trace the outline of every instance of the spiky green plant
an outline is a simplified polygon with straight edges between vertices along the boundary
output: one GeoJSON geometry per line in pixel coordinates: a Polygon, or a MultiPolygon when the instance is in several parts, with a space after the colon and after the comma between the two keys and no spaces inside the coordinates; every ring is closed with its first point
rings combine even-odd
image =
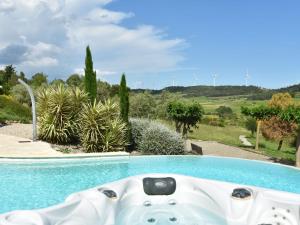
{"type": "Polygon", "coordinates": [[[48,88],[42,88],[37,91],[37,111],[38,115],[42,115],[44,112],[48,110],[48,104],[50,92],[50,89],[48,88]]]}
{"type": "Polygon", "coordinates": [[[89,103],[84,105],[82,110],[80,114],[80,118],[79,122],[81,130],[80,135],[80,139],[83,146],[86,152],[97,152],[114,151],[118,150],[123,149],[126,143],[126,124],[122,122],[119,118],[118,109],[118,105],[109,101],[103,103],[94,101],[94,103],[89,103]]]}
{"type": "Polygon", "coordinates": [[[37,96],[39,135],[40,139],[53,143],[69,143],[75,141],[77,134],[78,127],[77,120],[78,114],[81,109],[82,104],[87,103],[87,95],[82,91],[77,88],[74,89],[65,87],[64,85],[58,85],[56,86],[51,86],[45,89],[40,90],[37,96]]]}

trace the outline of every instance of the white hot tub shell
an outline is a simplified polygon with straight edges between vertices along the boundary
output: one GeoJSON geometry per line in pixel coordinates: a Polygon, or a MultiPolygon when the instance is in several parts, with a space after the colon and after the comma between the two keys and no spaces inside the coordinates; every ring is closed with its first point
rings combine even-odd
{"type": "Polygon", "coordinates": [[[127,178],[121,180],[84,191],[72,194],[68,197],[64,203],[43,209],[14,211],[0,215],[0,225],[143,225],[147,224],[164,225],[170,224],[191,225],[213,224],[244,225],[300,225],[300,195],[268,189],[210,180],[172,174],[147,174],[127,178]],[[175,183],[171,188],[175,189],[170,193],[163,193],[145,194],[144,178],[161,178],[154,182],[154,190],[163,190],[166,186],[164,179],[168,177],[174,179],[175,183]],[[237,195],[232,196],[235,191],[237,195]]]}

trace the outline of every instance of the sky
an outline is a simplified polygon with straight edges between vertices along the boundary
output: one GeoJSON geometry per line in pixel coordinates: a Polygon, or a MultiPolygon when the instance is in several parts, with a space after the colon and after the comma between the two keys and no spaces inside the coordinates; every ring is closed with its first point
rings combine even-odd
{"type": "Polygon", "coordinates": [[[89,45],[92,51],[94,65],[98,78],[113,83],[118,83],[123,72],[126,74],[128,85],[132,88],[145,88],[160,89],[167,86],[213,85],[213,75],[216,75],[216,85],[255,85],[268,88],[277,88],[300,83],[300,0],[251,0],[246,1],[230,0],[0,0],[0,67],[10,64],[14,65],[18,71],[24,71],[28,78],[38,72],[45,72],[50,79],[66,79],[71,73],[83,73],[86,46],[89,45]],[[246,73],[249,75],[246,83],[246,73]]]}

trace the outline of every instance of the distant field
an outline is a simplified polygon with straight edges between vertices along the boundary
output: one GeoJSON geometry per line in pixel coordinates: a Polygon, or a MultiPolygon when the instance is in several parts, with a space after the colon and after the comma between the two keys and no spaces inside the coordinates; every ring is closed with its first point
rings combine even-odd
{"type": "MultiPolygon", "coordinates": [[[[257,101],[251,100],[247,100],[247,96],[228,96],[224,97],[198,97],[190,98],[188,99],[193,100],[198,102],[202,105],[204,109],[206,114],[213,113],[218,107],[223,106],[227,106],[232,108],[233,112],[240,116],[241,112],[241,106],[249,106],[249,107],[257,105],[266,104],[268,100],[255,100],[257,101]]],[[[300,104],[300,93],[297,93],[294,99],[297,104],[300,104]]]]}

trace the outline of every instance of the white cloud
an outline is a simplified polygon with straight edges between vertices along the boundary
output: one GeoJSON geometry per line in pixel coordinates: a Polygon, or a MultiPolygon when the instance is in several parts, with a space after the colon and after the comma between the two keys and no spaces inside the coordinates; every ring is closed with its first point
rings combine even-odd
{"type": "Polygon", "coordinates": [[[120,12],[109,10],[104,7],[113,0],[91,0],[87,1],[77,0],[0,0],[0,28],[5,31],[0,33],[0,63],[8,65],[7,58],[5,63],[1,61],[5,57],[1,55],[9,53],[12,59],[17,55],[12,53],[17,50],[22,54],[15,63],[17,69],[32,73],[39,69],[51,74],[62,74],[71,73],[76,68],[80,68],[84,66],[85,46],[90,45],[93,55],[94,67],[100,69],[99,73],[103,75],[110,75],[123,72],[151,72],[174,68],[184,59],[181,53],[182,48],[186,45],[184,40],[176,38],[172,39],[167,37],[166,33],[152,26],[144,25],[134,28],[128,28],[122,25],[123,20],[131,18],[135,15],[130,12],[120,12]]]}
{"type": "Polygon", "coordinates": [[[21,65],[26,66],[28,66],[43,69],[41,68],[48,67],[57,66],[58,64],[58,60],[54,58],[48,57],[44,57],[37,59],[38,58],[31,59],[23,62],[21,65]]]}
{"type": "Polygon", "coordinates": [[[96,8],[89,12],[87,17],[83,18],[88,21],[86,22],[97,24],[95,25],[99,25],[99,23],[104,24],[108,24],[112,23],[113,24],[117,24],[124,20],[133,16],[135,15],[132,13],[115,12],[111,11],[101,8],[96,8]]]}
{"type": "MultiPolygon", "coordinates": [[[[99,77],[113,75],[117,74],[117,72],[113,71],[105,71],[97,69],[95,69],[97,77],[99,77]]],[[[84,68],[76,68],[74,71],[74,73],[76,73],[80,75],[84,75],[85,71],[84,72],[84,68]]]]}
{"type": "Polygon", "coordinates": [[[14,2],[11,0],[1,0],[0,3],[0,12],[7,12],[13,10],[14,10],[14,2]]]}

